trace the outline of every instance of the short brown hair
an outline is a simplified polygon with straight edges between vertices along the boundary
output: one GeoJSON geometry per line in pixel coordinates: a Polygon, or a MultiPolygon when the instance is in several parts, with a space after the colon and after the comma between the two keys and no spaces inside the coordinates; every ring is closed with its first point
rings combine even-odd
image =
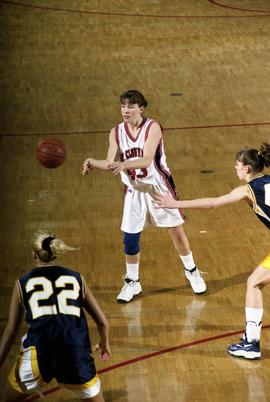
{"type": "Polygon", "coordinates": [[[147,102],[143,95],[143,94],[136,90],[130,90],[126,91],[120,95],[120,101],[122,104],[126,102],[130,103],[131,104],[138,104],[140,108],[141,107],[147,107],[147,102]]]}

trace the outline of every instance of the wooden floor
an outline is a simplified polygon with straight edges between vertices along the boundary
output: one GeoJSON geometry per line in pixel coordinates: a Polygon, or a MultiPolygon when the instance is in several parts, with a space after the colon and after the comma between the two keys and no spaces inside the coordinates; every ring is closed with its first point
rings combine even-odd
{"type": "MultiPolygon", "coordinates": [[[[188,219],[185,226],[195,258],[201,270],[206,271],[207,293],[201,296],[194,295],[184,278],[182,267],[165,230],[147,229],[142,236],[141,280],[144,294],[129,305],[117,305],[116,297],[121,287],[124,270],[122,238],[119,226],[122,212],[123,190],[119,177],[97,171],[87,178],[81,175],[82,161],[89,156],[105,158],[108,142],[108,132],[121,118],[118,97],[124,90],[134,88],[143,92],[149,102],[148,115],[159,120],[163,125],[167,157],[181,197],[185,199],[222,194],[238,184],[234,169],[234,154],[244,146],[259,147],[262,142],[270,140],[270,0],[148,0],[127,1],[121,0],[40,0],[0,1],[0,19],[1,35],[0,58],[1,111],[0,164],[1,195],[0,230],[1,267],[0,276],[0,331],[6,326],[10,293],[16,278],[29,270],[32,265],[30,243],[32,232],[39,227],[50,228],[69,243],[82,249],[62,258],[62,263],[82,272],[110,321],[113,358],[107,364],[97,361],[106,401],[129,402],[195,402],[200,401],[261,402],[270,400],[270,288],[265,288],[261,360],[252,362],[230,358],[226,351],[227,346],[238,339],[244,327],[244,301],[247,276],[269,251],[269,234],[247,206],[241,204],[210,211],[187,211],[188,219]],[[68,154],[67,160],[59,169],[47,170],[37,163],[34,152],[37,141],[51,134],[65,142],[68,154]]],[[[76,401],[70,392],[58,390],[55,383],[48,386],[48,401],[76,401]]],[[[19,338],[0,374],[1,390],[18,350],[19,338]]],[[[89,321],[93,343],[98,339],[93,324],[89,321]]]]}

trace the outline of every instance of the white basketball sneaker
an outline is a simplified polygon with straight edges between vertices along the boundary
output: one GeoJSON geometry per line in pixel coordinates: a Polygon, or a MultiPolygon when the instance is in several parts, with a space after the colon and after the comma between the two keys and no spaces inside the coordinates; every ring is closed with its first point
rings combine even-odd
{"type": "Polygon", "coordinates": [[[120,303],[126,303],[130,302],[133,298],[141,293],[142,293],[142,288],[140,283],[139,280],[135,281],[132,280],[126,277],[124,277],[124,285],[121,290],[118,296],[117,297],[117,302],[120,303]]]}
{"type": "Polygon", "coordinates": [[[203,278],[202,277],[202,272],[198,270],[196,266],[191,270],[190,271],[186,269],[185,270],[185,275],[188,280],[189,280],[192,290],[193,288],[194,293],[199,294],[204,293],[206,290],[206,284],[203,278]]]}
{"type": "Polygon", "coordinates": [[[233,344],[229,346],[227,350],[229,354],[230,354],[237,357],[243,357],[247,359],[258,359],[261,357],[260,346],[260,342],[256,340],[249,342],[245,340],[237,344],[233,344]]]}

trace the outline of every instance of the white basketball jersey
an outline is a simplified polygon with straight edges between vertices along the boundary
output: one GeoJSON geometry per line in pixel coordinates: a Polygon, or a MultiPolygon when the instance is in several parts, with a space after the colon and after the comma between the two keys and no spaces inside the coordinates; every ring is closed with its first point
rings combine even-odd
{"type": "MultiPolygon", "coordinates": [[[[169,190],[176,196],[176,189],[169,169],[166,162],[166,156],[164,150],[163,138],[162,137],[156,150],[154,158],[149,167],[141,169],[133,169],[122,171],[120,172],[122,181],[125,185],[140,191],[147,192],[154,186],[159,189],[165,191],[169,190]]],[[[130,131],[127,123],[123,122],[116,126],[116,140],[118,144],[120,155],[120,161],[133,160],[143,157],[144,151],[144,146],[148,136],[151,125],[156,121],[149,118],[144,118],[139,128],[139,132],[136,138],[133,137],[130,131]]]]}

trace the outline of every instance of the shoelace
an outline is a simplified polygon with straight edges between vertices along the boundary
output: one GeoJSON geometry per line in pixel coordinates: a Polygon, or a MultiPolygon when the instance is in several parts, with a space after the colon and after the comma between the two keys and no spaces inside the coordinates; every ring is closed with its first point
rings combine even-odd
{"type": "Polygon", "coordinates": [[[208,272],[205,272],[197,269],[193,272],[191,272],[187,270],[187,272],[191,273],[189,274],[195,277],[200,277],[198,276],[202,277],[204,275],[208,275],[208,272]]]}
{"type": "Polygon", "coordinates": [[[200,276],[207,275],[208,275],[208,272],[202,271],[197,269],[197,273],[198,272],[200,276]]]}
{"type": "Polygon", "coordinates": [[[125,276],[122,276],[123,281],[124,279],[124,284],[122,289],[123,291],[127,289],[127,287],[132,285],[133,284],[137,282],[131,279],[125,277],[127,276],[123,275],[125,276]],[[125,280],[128,279],[128,282],[125,280]]]}

